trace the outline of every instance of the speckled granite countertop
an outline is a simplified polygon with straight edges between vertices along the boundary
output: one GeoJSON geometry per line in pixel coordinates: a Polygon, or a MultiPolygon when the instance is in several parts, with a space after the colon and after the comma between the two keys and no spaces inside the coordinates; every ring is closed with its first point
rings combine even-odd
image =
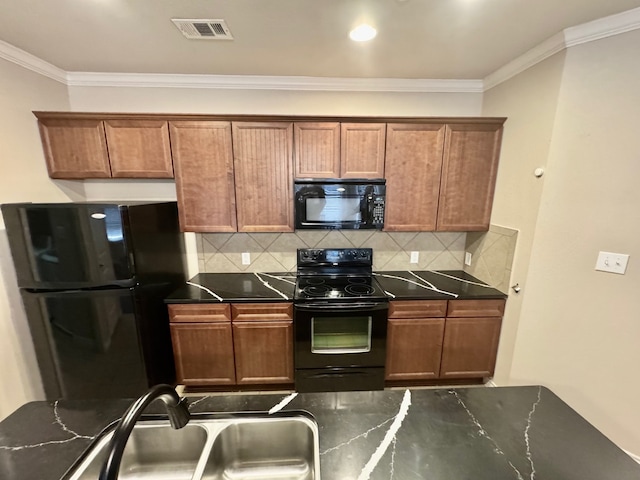
{"type": "MultiPolygon", "coordinates": [[[[295,272],[281,273],[200,273],[174,292],[166,299],[166,303],[243,302],[269,302],[292,301],[294,296],[296,276],[295,272]]],[[[383,271],[374,273],[375,278],[391,300],[396,299],[487,299],[506,298],[505,294],[470,275],[463,271],[383,271]]]]}
{"type": "MultiPolygon", "coordinates": [[[[276,406],[284,410],[303,409],[313,414],[319,426],[321,476],[323,480],[371,479],[380,480],[410,480],[414,479],[447,480],[469,479],[480,480],[567,480],[640,479],[640,466],[548,389],[537,386],[525,387],[437,389],[295,394],[239,395],[216,396],[191,399],[191,412],[232,411],[267,411],[276,406]]],[[[131,400],[75,401],[27,403],[0,424],[0,478],[4,480],[58,480],[105,426],[123,413],[131,400]]]]}

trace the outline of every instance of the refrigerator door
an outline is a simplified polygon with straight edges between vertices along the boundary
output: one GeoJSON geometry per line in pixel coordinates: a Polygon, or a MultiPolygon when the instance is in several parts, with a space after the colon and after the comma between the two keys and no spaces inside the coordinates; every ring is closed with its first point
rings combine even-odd
{"type": "Polygon", "coordinates": [[[21,291],[29,322],[44,388],[47,399],[68,398],[116,398],[137,397],[149,388],[141,346],[136,312],[134,289],[122,288],[109,290],[54,292],[39,292],[21,291]]]}
{"type": "Polygon", "coordinates": [[[105,286],[130,286],[134,284],[134,264],[125,237],[126,227],[122,208],[115,204],[9,204],[1,206],[19,284],[21,288],[47,289],[91,288],[105,286]]]}

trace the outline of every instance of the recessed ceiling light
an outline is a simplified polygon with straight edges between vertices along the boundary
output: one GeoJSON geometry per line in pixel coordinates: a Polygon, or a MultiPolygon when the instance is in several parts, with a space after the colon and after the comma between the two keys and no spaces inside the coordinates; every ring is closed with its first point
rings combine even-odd
{"type": "Polygon", "coordinates": [[[377,33],[376,29],[371,26],[367,24],[362,24],[352,30],[349,34],[349,36],[352,40],[361,42],[370,40],[374,38],[377,33]]]}

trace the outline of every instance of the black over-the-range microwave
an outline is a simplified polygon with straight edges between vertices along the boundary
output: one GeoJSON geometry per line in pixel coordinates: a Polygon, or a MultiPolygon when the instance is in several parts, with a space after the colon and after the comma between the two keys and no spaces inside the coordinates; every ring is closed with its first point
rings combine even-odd
{"type": "Polygon", "coordinates": [[[299,178],[294,181],[295,198],[294,203],[296,229],[382,229],[384,222],[385,190],[385,179],[323,179],[299,178]]]}

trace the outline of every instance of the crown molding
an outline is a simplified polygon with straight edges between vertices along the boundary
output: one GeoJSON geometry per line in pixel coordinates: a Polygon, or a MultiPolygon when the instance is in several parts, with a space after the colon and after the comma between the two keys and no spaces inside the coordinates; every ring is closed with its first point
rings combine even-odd
{"type": "Polygon", "coordinates": [[[63,70],[33,55],[10,44],[0,40],[0,58],[4,59],[15,64],[64,84],[67,84],[67,73],[63,70]]]}
{"type": "Polygon", "coordinates": [[[628,32],[640,28],[640,7],[623,12],[573,27],[568,28],[564,30],[565,42],[567,48],[577,45],[628,32]]]}
{"type": "Polygon", "coordinates": [[[518,57],[484,78],[484,91],[488,90],[567,48],[631,31],[640,28],[640,7],[617,14],[601,18],[590,22],[565,29],[561,32],[551,37],[537,46],[518,57]]]}
{"type": "Polygon", "coordinates": [[[143,74],[113,73],[67,72],[67,84],[71,86],[129,87],[204,88],[248,90],[285,90],[308,91],[387,92],[450,93],[483,93],[483,84],[481,80],[440,80],[418,79],[372,78],[306,77],[300,76],[256,76],[173,74],[143,74]]]}

